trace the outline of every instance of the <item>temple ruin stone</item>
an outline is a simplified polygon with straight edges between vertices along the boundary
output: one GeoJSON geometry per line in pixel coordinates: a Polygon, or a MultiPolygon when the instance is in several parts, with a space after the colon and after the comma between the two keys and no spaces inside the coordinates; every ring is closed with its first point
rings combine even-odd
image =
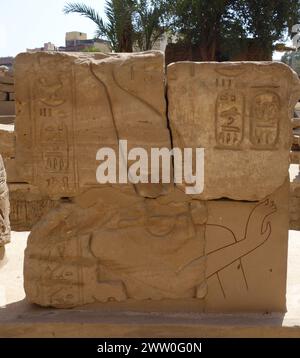
{"type": "Polygon", "coordinates": [[[2,158],[0,153],[0,266],[3,259],[4,259],[4,255],[5,251],[4,246],[6,244],[10,241],[10,234],[9,211],[9,201],[8,190],[6,182],[6,174],[2,158]]]}
{"type": "MultiPolygon", "coordinates": [[[[54,199],[62,197],[72,197],[85,190],[98,184],[96,180],[96,152],[102,147],[108,147],[117,150],[120,139],[128,139],[128,149],[141,146],[148,151],[153,147],[171,147],[170,133],[167,127],[163,57],[159,52],[150,52],[146,54],[107,55],[103,54],[50,53],[22,54],[18,55],[15,66],[17,111],[16,128],[17,135],[16,156],[18,171],[22,173],[26,182],[37,186],[42,192],[54,199]]],[[[155,197],[168,190],[168,186],[158,184],[149,186],[137,185],[135,189],[145,196],[155,197]]],[[[129,185],[129,190],[133,190],[133,186],[129,185]]]]}
{"type": "Polygon", "coordinates": [[[43,194],[58,202],[33,227],[25,254],[24,281],[27,299],[42,306],[65,308],[94,303],[104,304],[113,301],[118,308],[129,302],[144,307],[152,303],[166,302],[175,311],[182,304],[189,310],[205,312],[260,311],[285,311],[287,252],[289,221],[289,184],[288,175],[292,109],[299,95],[299,81],[293,72],[285,65],[267,63],[217,64],[177,63],[169,66],[167,88],[169,118],[166,117],[165,79],[163,54],[157,52],[134,54],[89,54],[39,53],[18,55],[15,66],[17,110],[16,131],[16,166],[29,184],[34,186],[43,194]],[[96,154],[100,147],[110,147],[118,152],[119,139],[127,139],[130,148],[142,146],[149,152],[151,147],[205,148],[204,192],[197,195],[187,195],[184,190],[187,184],[99,184],[96,180],[97,163],[96,154]]]}
{"type": "Polygon", "coordinates": [[[205,148],[205,167],[204,172],[205,182],[204,191],[198,198],[206,200],[210,199],[227,198],[235,200],[261,200],[282,185],[286,178],[289,165],[289,158],[292,141],[291,126],[292,111],[299,97],[299,83],[298,76],[286,65],[279,63],[202,63],[181,62],[168,65],[168,87],[169,117],[174,147],[205,148]]]}

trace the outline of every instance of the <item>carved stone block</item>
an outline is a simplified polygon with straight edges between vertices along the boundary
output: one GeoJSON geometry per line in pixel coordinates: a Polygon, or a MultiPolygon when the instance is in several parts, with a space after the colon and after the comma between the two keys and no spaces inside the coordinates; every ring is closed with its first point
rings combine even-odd
{"type": "Polygon", "coordinates": [[[16,62],[16,95],[18,106],[16,126],[17,143],[16,156],[17,168],[29,183],[36,186],[43,196],[62,200],[35,224],[30,235],[25,255],[24,282],[28,300],[39,305],[63,308],[112,301],[146,305],[150,302],[168,302],[175,311],[180,302],[199,311],[285,311],[287,241],[289,222],[288,199],[289,183],[287,179],[291,138],[291,108],[299,93],[299,81],[288,67],[278,64],[207,64],[179,63],[170,66],[168,72],[169,128],[165,113],[166,105],[162,54],[155,52],[141,54],[59,54],[39,53],[18,55],[16,62]],[[205,148],[205,175],[204,192],[196,196],[184,194],[185,185],[161,184],[102,185],[96,182],[96,152],[102,147],[109,147],[118,151],[118,139],[128,139],[128,148],[143,147],[148,152],[154,147],[205,148]]]}
{"type": "Polygon", "coordinates": [[[14,158],[15,156],[15,150],[16,142],[15,133],[12,131],[0,130],[0,152],[3,158],[14,158]]]}
{"type": "Polygon", "coordinates": [[[49,211],[55,207],[59,202],[52,200],[48,197],[42,195],[37,187],[24,183],[11,183],[8,184],[10,196],[10,223],[12,230],[17,231],[31,231],[32,227],[49,211]]]}
{"type": "MultiPolygon", "coordinates": [[[[113,55],[95,54],[48,53],[21,54],[16,57],[15,69],[17,108],[16,132],[18,137],[16,150],[17,167],[24,177],[25,181],[38,187],[43,193],[55,198],[74,196],[87,189],[98,185],[96,178],[96,153],[102,147],[118,148],[118,139],[128,139],[128,146],[137,146],[143,144],[146,148],[150,146],[170,147],[170,137],[167,127],[163,63],[164,59],[160,52],[151,52],[143,54],[117,54],[113,55]]],[[[155,196],[165,189],[157,186],[147,186],[146,196],[155,196]]]]}
{"type": "Polygon", "coordinates": [[[199,195],[200,199],[216,199],[225,197],[236,200],[261,200],[282,185],[286,177],[289,164],[289,154],[291,146],[291,123],[292,111],[299,96],[299,81],[297,75],[286,65],[278,63],[204,63],[182,62],[168,65],[168,87],[169,117],[174,147],[180,147],[205,148],[205,180],[203,193],[199,195]]]}
{"type": "Polygon", "coordinates": [[[155,200],[122,193],[116,189],[96,189],[83,194],[72,203],[65,203],[52,210],[35,225],[30,236],[25,255],[25,289],[29,300],[43,306],[52,306],[60,308],[78,306],[90,303],[104,303],[109,301],[146,300],[169,300],[175,311],[179,301],[184,299],[195,303],[198,311],[212,312],[249,311],[285,311],[285,301],[288,233],[288,196],[289,184],[287,180],[284,185],[269,197],[260,202],[252,203],[221,200],[204,202],[190,199],[178,191],[155,200]]]}

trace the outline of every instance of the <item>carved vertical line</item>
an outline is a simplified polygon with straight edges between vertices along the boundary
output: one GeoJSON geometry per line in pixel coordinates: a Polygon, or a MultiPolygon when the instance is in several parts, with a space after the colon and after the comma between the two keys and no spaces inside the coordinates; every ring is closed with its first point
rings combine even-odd
{"type": "MultiPolygon", "coordinates": [[[[37,181],[38,167],[37,158],[35,152],[35,151],[37,147],[37,132],[36,125],[37,127],[36,120],[36,114],[34,108],[34,101],[33,94],[32,81],[29,81],[29,94],[30,98],[29,103],[29,118],[31,118],[31,129],[32,143],[31,152],[33,161],[32,172],[33,178],[33,182],[36,186],[37,185],[37,181]]],[[[34,74],[32,77],[35,78],[34,74]]]]}
{"type": "MultiPolygon", "coordinates": [[[[90,70],[92,74],[96,79],[103,87],[105,91],[106,96],[109,104],[109,107],[113,124],[114,129],[116,134],[117,142],[117,147],[119,147],[119,143],[120,139],[117,125],[112,102],[111,98],[107,85],[98,77],[94,71],[92,64],[91,62],[90,65],[90,70]]],[[[123,151],[121,151],[122,158],[121,158],[123,162],[126,162],[123,151]]],[[[132,185],[136,194],[138,194],[137,191],[136,187],[133,183],[132,185]]],[[[113,71],[112,69],[112,75],[115,82],[115,80],[113,75],[113,71]]]]}
{"type": "Polygon", "coordinates": [[[219,276],[219,271],[217,274],[217,278],[219,282],[222,293],[225,299],[226,299],[226,295],[224,289],[222,285],[222,283],[219,276]]]}
{"type": "MultiPolygon", "coordinates": [[[[80,181],[80,177],[79,175],[77,157],[78,159],[77,152],[77,147],[76,134],[75,130],[77,129],[77,100],[76,93],[77,95],[76,86],[76,73],[74,69],[74,65],[72,65],[71,72],[71,77],[72,99],[72,117],[71,121],[72,129],[72,148],[73,146],[72,154],[73,158],[72,162],[73,166],[73,177],[74,181],[73,186],[74,184],[74,190],[79,190],[80,184],[79,179],[80,181]]],[[[68,155],[69,157],[69,152],[68,155]]]]}

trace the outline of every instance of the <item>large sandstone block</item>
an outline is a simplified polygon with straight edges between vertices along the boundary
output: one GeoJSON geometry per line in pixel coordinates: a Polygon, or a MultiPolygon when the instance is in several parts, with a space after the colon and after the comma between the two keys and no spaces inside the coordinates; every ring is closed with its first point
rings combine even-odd
{"type": "Polygon", "coordinates": [[[15,152],[16,140],[14,131],[0,130],[0,151],[1,155],[5,158],[14,158],[15,156],[15,152]]]}
{"type": "Polygon", "coordinates": [[[205,148],[205,159],[204,192],[198,198],[205,199],[215,199],[224,197],[236,200],[260,200],[273,192],[283,184],[287,174],[289,162],[289,154],[291,146],[291,120],[294,107],[299,98],[299,81],[297,76],[288,66],[278,63],[201,63],[184,62],[168,65],[168,89],[169,117],[174,147],[180,147],[205,148]]]}
{"type": "Polygon", "coordinates": [[[22,177],[22,173],[18,170],[17,163],[15,158],[3,158],[4,164],[6,170],[7,180],[8,183],[26,183],[26,182],[23,175],[22,177]]]}
{"type": "MultiPolygon", "coordinates": [[[[96,153],[102,147],[109,147],[118,150],[118,139],[128,139],[128,147],[143,145],[146,149],[152,146],[161,147],[170,147],[170,136],[167,128],[163,57],[160,52],[150,52],[143,54],[119,54],[111,55],[97,54],[51,53],[21,54],[17,56],[15,66],[17,113],[16,127],[17,139],[16,156],[18,169],[25,176],[25,181],[38,187],[42,192],[55,198],[76,196],[80,192],[98,184],[96,180],[96,170],[99,163],[96,160],[96,153]]],[[[155,196],[165,189],[148,185],[146,193],[139,185],[136,190],[141,190],[145,196],[155,196]]]]}
{"type": "Polygon", "coordinates": [[[277,312],[286,310],[287,259],[288,253],[289,205],[289,179],[287,178],[282,186],[263,201],[257,203],[221,200],[208,202],[208,216],[206,236],[207,270],[211,270],[209,266],[224,262],[223,269],[212,275],[208,275],[207,285],[206,310],[210,312],[245,311],[277,312]],[[215,258],[210,259],[211,254],[215,258]]]}
{"type": "Polygon", "coordinates": [[[6,101],[10,98],[9,97],[8,93],[4,92],[1,92],[0,90],[0,101],[6,101]]]}
{"type": "Polygon", "coordinates": [[[257,311],[285,311],[288,226],[288,196],[289,184],[288,179],[283,186],[266,199],[257,203],[220,200],[216,201],[196,201],[178,191],[154,200],[131,194],[125,194],[113,188],[94,189],[76,198],[75,202],[62,204],[48,213],[42,220],[33,227],[25,254],[25,289],[29,301],[45,306],[52,306],[60,308],[78,306],[90,303],[114,301],[120,302],[148,300],[167,302],[175,312],[184,300],[189,305],[186,309],[208,312],[257,311]]]}
{"type": "Polygon", "coordinates": [[[285,311],[287,240],[289,222],[288,201],[289,183],[287,179],[291,138],[291,108],[300,91],[298,81],[287,67],[273,64],[176,64],[169,67],[168,84],[170,130],[165,115],[164,61],[161,53],[151,52],[142,54],[91,55],[38,53],[19,55],[16,61],[16,87],[17,109],[16,132],[16,161],[25,181],[37,187],[42,196],[60,200],[54,208],[50,208],[32,228],[25,255],[24,284],[28,300],[39,305],[63,308],[110,301],[136,304],[150,301],[167,303],[176,311],[179,306],[193,307],[198,311],[285,311]],[[143,146],[148,152],[154,147],[205,147],[205,183],[203,195],[194,196],[185,194],[183,186],[154,184],[132,185],[101,185],[96,182],[96,152],[103,146],[118,150],[118,139],[128,139],[128,148],[143,146]]]}
{"type": "Polygon", "coordinates": [[[14,86],[13,84],[3,83],[0,80],[0,91],[3,92],[8,92],[6,93],[14,92],[14,86]]]}

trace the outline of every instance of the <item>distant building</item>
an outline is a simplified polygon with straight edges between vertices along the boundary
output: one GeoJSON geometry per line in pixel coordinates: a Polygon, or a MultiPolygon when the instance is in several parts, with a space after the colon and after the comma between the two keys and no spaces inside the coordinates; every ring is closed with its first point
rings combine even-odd
{"type": "Polygon", "coordinates": [[[51,43],[52,42],[47,42],[46,44],[45,42],[43,47],[31,49],[27,49],[27,52],[32,52],[49,51],[58,51],[58,47],[51,43]]]}
{"type": "Polygon", "coordinates": [[[87,39],[87,34],[85,33],[73,31],[74,32],[67,32],[65,38],[65,47],[59,47],[59,51],[73,52],[90,51],[88,50],[103,52],[111,52],[110,42],[102,39],[87,39]]]}
{"type": "Polygon", "coordinates": [[[74,32],[67,32],[65,36],[65,40],[66,46],[71,46],[77,43],[75,42],[77,41],[82,41],[87,40],[87,34],[85,33],[80,32],[76,31],[72,31],[74,32]]]}
{"type": "Polygon", "coordinates": [[[167,45],[171,43],[175,43],[178,41],[178,37],[173,35],[171,35],[168,33],[164,33],[163,35],[158,38],[158,39],[154,44],[152,48],[152,50],[159,50],[165,52],[167,45]]]}
{"type": "Polygon", "coordinates": [[[106,52],[111,52],[110,42],[102,39],[87,39],[87,35],[88,34],[76,31],[71,32],[67,32],[65,36],[65,46],[58,47],[50,42],[44,43],[44,46],[42,47],[31,49],[27,49],[27,52],[36,52],[45,51],[49,52],[53,51],[74,52],[91,51],[106,52]]]}

